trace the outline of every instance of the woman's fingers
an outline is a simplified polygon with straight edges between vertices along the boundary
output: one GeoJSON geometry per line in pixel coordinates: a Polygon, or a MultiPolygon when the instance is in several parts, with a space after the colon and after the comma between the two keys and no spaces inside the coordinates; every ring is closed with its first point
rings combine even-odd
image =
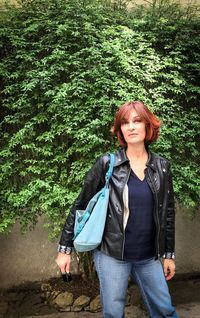
{"type": "Polygon", "coordinates": [[[174,260],[170,259],[164,259],[163,264],[163,268],[166,280],[170,280],[175,274],[175,270],[176,268],[174,260]]]}
{"type": "Polygon", "coordinates": [[[60,269],[62,274],[67,273],[71,272],[70,271],[71,255],[69,255],[62,253],[59,252],[56,259],[56,262],[60,269]]]}

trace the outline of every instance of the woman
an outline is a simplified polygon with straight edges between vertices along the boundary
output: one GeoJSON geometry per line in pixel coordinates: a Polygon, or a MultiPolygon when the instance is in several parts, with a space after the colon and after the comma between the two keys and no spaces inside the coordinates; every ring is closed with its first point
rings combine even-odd
{"type": "MultiPolygon", "coordinates": [[[[94,252],[94,260],[100,283],[100,291],[104,318],[123,318],[129,275],[133,278],[139,288],[148,312],[151,318],[166,317],[178,317],[172,304],[166,280],[170,280],[175,274],[174,234],[175,228],[174,197],[169,162],[165,159],[148,150],[148,145],[158,138],[160,122],[150,110],[140,101],[124,103],[119,109],[116,115],[112,131],[117,137],[122,148],[115,153],[115,161],[113,173],[110,182],[110,196],[105,229],[101,245],[94,252]],[[159,259],[163,257],[163,265],[159,259]]],[[[58,249],[57,263],[63,273],[70,271],[70,264],[73,242],[72,242],[75,213],[76,209],[85,209],[88,202],[95,193],[100,190],[104,183],[104,177],[109,165],[109,158],[107,154],[98,159],[86,176],[84,186],[69,215],[63,230],[58,249]]]]}

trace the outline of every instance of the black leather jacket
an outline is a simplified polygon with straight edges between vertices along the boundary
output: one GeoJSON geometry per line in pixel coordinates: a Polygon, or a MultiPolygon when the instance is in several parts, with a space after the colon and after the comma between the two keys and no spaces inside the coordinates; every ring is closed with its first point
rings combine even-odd
{"type": "MultiPolygon", "coordinates": [[[[175,228],[174,198],[172,181],[169,162],[165,159],[155,154],[148,152],[149,157],[145,174],[149,185],[154,196],[155,203],[154,216],[156,227],[156,237],[155,239],[156,253],[155,257],[174,258],[175,228]]],[[[108,211],[105,229],[102,242],[99,249],[106,254],[118,259],[123,259],[125,235],[124,222],[124,212],[125,208],[124,197],[124,193],[130,172],[130,166],[129,161],[126,155],[125,149],[120,149],[115,154],[115,162],[112,176],[110,180],[110,194],[108,211]]],[[[71,209],[63,230],[59,244],[63,247],[73,247],[73,231],[75,215],[75,211],[78,209],[82,210],[85,209],[89,201],[103,186],[105,182],[105,176],[109,163],[109,155],[104,155],[99,158],[94,165],[86,175],[82,190],[71,209]]]]}

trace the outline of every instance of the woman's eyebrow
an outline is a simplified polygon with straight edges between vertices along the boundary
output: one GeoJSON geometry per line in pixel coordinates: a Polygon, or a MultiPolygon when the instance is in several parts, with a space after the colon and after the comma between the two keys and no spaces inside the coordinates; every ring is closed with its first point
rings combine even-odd
{"type": "Polygon", "coordinates": [[[129,117],[127,118],[122,119],[125,121],[127,121],[137,119],[141,119],[141,116],[138,115],[131,118],[129,117]]]}

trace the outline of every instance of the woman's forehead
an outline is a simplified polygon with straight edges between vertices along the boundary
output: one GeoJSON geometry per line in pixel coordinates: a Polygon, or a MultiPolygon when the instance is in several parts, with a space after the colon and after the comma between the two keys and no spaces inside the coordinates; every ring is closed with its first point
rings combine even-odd
{"type": "Polygon", "coordinates": [[[132,119],[140,117],[139,118],[143,117],[136,111],[136,110],[132,108],[132,109],[127,110],[124,114],[123,118],[126,119],[132,119]]]}

